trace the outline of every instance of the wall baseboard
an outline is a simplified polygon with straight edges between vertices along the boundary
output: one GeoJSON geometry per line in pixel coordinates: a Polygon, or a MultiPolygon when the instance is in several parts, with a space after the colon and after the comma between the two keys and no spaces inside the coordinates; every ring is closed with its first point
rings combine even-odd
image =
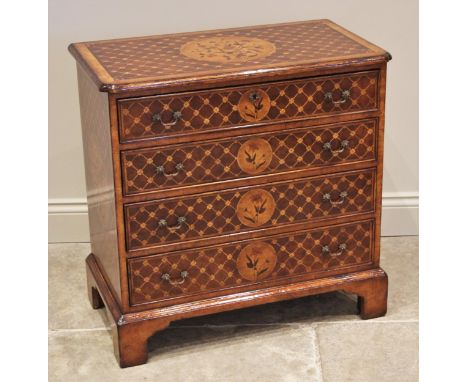
{"type": "Polygon", "coordinates": [[[382,236],[413,236],[419,234],[419,196],[418,192],[408,192],[404,193],[384,193],[382,201],[382,223],[381,232],[382,236]]]}
{"type": "MultiPolygon", "coordinates": [[[[48,209],[49,221],[49,243],[74,242],[89,242],[89,235],[86,198],[63,198],[61,199],[49,199],[48,209]]],[[[408,192],[406,193],[384,193],[383,198],[382,227],[382,236],[395,236],[418,235],[419,225],[418,219],[419,197],[417,192],[408,192]]]]}
{"type": "Polygon", "coordinates": [[[86,198],[62,198],[60,199],[49,199],[48,206],[48,237],[49,243],[74,242],[89,242],[88,210],[86,198]]]}

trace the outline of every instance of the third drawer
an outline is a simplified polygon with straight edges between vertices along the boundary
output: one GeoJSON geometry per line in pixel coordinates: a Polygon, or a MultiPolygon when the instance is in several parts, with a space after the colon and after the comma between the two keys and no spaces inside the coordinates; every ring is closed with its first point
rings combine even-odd
{"type": "Polygon", "coordinates": [[[375,197],[375,168],[323,176],[304,178],[298,180],[278,182],[263,185],[163,199],[147,202],[129,204],[125,206],[125,217],[127,249],[131,251],[194,240],[206,239],[222,235],[240,234],[254,231],[299,223],[307,223],[333,217],[342,217],[374,211],[375,197]]]}

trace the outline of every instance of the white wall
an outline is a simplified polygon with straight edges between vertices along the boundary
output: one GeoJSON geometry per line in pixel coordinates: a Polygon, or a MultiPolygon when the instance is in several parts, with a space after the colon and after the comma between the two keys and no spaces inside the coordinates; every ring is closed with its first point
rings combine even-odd
{"type": "Polygon", "coordinates": [[[188,1],[175,0],[169,1],[142,0],[136,1],[108,0],[93,1],[49,0],[49,241],[89,241],[87,224],[84,169],[82,153],[78,95],[74,61],[67,51],[68,44],[72,42],[232,27],[321,18],[331,19],[392,53],[393,59],[389,64],[388,75],[387,116],[385,142],[383,235],[417,234],[418,184],[418,0],[363,0],[345,1],[339,0],[315,1],[307,0],[267,1],[263,0],[211,1],[206,0],[188,1]]]}

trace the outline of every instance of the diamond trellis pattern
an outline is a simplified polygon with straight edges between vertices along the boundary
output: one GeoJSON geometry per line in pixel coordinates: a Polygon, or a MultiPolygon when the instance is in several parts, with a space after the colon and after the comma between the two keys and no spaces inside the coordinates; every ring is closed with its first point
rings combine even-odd
{"type": "Polygon", "coordinates": [[[374,204],[374,186],[375,173],[373,169],[359,172],[309,178],[281,183],[271,184],[260,187],[249,187],[242,191],[232,190],[133,204],[125,205],[127,245],[129,250],[133,250],[191,239],[197,239],[246,231],[251,227],[268,227],[308,221],[312,219],[372,211],[374,204]],[[259,212],[256,217],[262,220],[262,213],[267,217],[263,224],[246,226],[244,216],[255,219],[255,211],[259,212]],[[244,210],[246,193],[255,194],[251,206],[247,205],[249,211],[244,210]],[[274,201],[272,206],[265,206],[264,194],[270,194],[270,200],[274,201]],[[329,193],[329,200],[324,196],[329,193]]]}
{"type": "Polygon", "coordinates": [[[327,115],[336,113],[369,110],[377,108],[378,71],[372,71],[355,74],[318,77],[307,80],[297,80],[258,86],[247,86],[222,90],[166,95],[123,100],[119,101],[120,131],[121,140],[126,141],[198,131],[204,131],[216,128],[224,128],[251,123],[243,119],[239,111],[239,103],[243,94],[262,90],[270,99],[270,106],[267,113],[259,122],[305,118],[317,115],[327,115]],[[180,118],[174,121],[174,112],[180,112],[180,118]],[[153,121],[154,114],[159,114],[160,120],[153,121]],[[349,91],[349,95],[345,100],[343,91],[349,91]],[[326,97],[326,93],[332,93],[331,99],[326,97]]]}
{"type": "MultiPolygon", "coordinates": [[[[371,261],[372,255],[371,247],[373,240],[373,222],[368,221],[323,229],[319,229],[257,240],[245,243],[229,244],[215,247],[205,248],[160,256],[151,256],[142,258],[130,259],[128,268],[130,284],[131,304],[135,305],[160,300],[241,287],[255,284],[257,280],[246,280],[239,272],[239,254],[250,243],[262,242],[272,247],[276,258],[275,266],[267,278],[263,278],[262,282],[273,281],[292,276],[296,276],[367,263],[371,261]],[[171,281],[162,279],[162,274],[168,274],[171,281]],[[187,271],[185,280],[181,279],[180,274],[187,271]],[[329,251],[324,251],[324,246],[328,246],[329,251]]],[[[257,260],[254,253],[252,261],[257,260]]]]}
{"type": "Polygon", "coordinates": [[[184,185],[191,185],[223,180],[237,179],[251,175],[242,170],[238,162],[238,156],[245,153],[239,151],[244,143],[256,137],[266,140],[272,149],[272,160],[268,165],[256,174],[276,173],[291,170],[330,165],[339,163],[375,159],[376,129],[376,120],[367,120],[320,128],[302,128],[286,132],[272,133],[268,135],[261,134],[247,138],[239,137],[207,143],[190,144],[161,149],[155,148],[122,152],[123,186],[126,195],[177,187],[184,185]],[[342,141],[347,141],[347,146],[339,153],[342,141]],[[331,143],[331,150],[324,147],[326,143],[331,143]],[[162,166],[167,174],[157,170],[162,166]],[[177,166],[182,166],[181,170],[177,171],[177,166]]]}
{"type": "Polygon", "coordinates": [[[115,81],[122,81],[133,82],[145,79],[179,78],[203,73],[216,74],[246,69],[278,67],[303,63],[311,63],[375,53],[372,50],[328,25],[326,21],[320,20],[307,22],[226,30],[198,32],[194,34],[182,34],[153,36],[131,39],[113,40],[85,43],[92,54],[115,81]],[[201,61],[188,57],[180,52],[184,44],[209,38],[224,38],[230,39],[241,38],[250,38],[266,40],[268,44],[273,44],[275,48],[274,53],[246,60],[233,60],[220,62],[201,61]]]}
{"type": "MultiPolygon", "coordinates": [[[[135,326],[135,348],[124,350],[118,360],[123,368],[144,362],[142,347],[151,328],[159,330],[175,319],[199,313],[238,308],[273,300],[297,297],[312,288],[314,293],[355,288],[369,303],[359,305],[362,318],[377,317],[385,313],[388,280],[379,263],[382,186],[384,111],[388,52],[327,19],[291,23],[176,34],[72,43],[67,48],[77,61],[85,149],[92,252],[86,259],[89,292],[93,308],[112,296],[127,323],[135,326]]],[[[120,345],[128,342],[124,335],[119,337],[120,345]]]]}

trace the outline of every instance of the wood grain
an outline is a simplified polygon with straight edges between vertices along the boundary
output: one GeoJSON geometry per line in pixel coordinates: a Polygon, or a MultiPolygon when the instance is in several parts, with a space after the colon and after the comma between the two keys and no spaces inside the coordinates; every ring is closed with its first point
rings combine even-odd
{"type": "Polygon", "coordinates": [[[78,65],[78,80],[84,155],[87,191],[88,212],[91,246],[92,251],[105,270],[105,275],[118,301],[121,301],[121,281],[119,275],[119,261],[117,243],[117,223],[115,209],[115,195],[110,131],[109,110],[107,95],[99,92],[87,74],[78,65]]]}
{"type": "MultiPolygon", "coordinates": [[[[283,78],[295,73],[308,73],[308,75],[317,75],[319,70],[349,66],[355,63],[380,63],[388,61],[390,55],[385,51],[328,20],[314,20],[310,21],[188,33],[79,43],[70,45],[69,49],[76,59],[92,73],[98,87],[105,91],[117,93],[136,90],[140,91],[192,82],[198,85],[209,83],[214,87],[223,82],[240,80],[239,75],[245,79],[256,82],[261,82],[270,77],[283,78]],[[216,61],[201,65],[199,60],[181,54],[180,48],[186,44],[196,44],[202,39],[211,39],[216,37],[230,40],[243,38],[264,40],[261,51],[269,53],[275,46],[275,52],[263,56],[259,55],[253,60],[230,60],[223,58],[222,62],[216,61]],[[127,53],[127,59],[122,60],[121,51],[127,53]]],[[[231,57],[236,48],[231,45],[226,50],[230,53],[226,57],[231,57]]],[[[199,48],[197,58],[201,54],[210,55],[206,46],[204,52],[199,48]]],[[[210,56],[221,57],[222,50],[210,56]]]]}
{"type": "Polygon", "coordinates": [[[312,21],[223,30],[71,44],[69,48],[77,60],[92,252],[86,261],[89,299],[93,309],[105,307],[111,322],[115,355],[122,368],[147,362],[147,339],[176,320],[337,290],[358,294],[361,318],[368,319],[386,314],[388,278],[379,266],[386,80],[387,52],[326,19],[312,21]]]}

